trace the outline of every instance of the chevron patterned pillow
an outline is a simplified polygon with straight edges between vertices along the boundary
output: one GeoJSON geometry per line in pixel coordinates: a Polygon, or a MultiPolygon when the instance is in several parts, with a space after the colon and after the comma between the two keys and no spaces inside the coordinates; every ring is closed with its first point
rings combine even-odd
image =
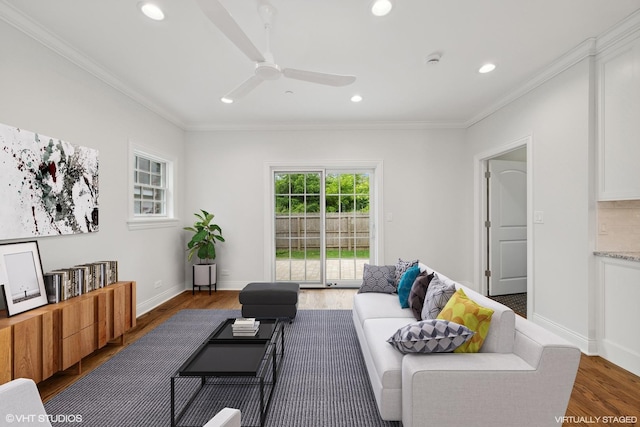
{"type": "Polygon", "coordinates": [[[409,324],[399,329],[387,341],[399,351],[402,353],[432,353],[451,352],[469,340],[475,333],[464,326],[446,320],[430,319],[409,324]]]}

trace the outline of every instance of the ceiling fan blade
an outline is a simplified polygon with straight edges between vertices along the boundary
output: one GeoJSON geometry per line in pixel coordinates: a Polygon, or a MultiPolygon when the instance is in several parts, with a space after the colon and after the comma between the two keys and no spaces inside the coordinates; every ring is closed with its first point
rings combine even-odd
{"type": "Polygon", "coordinates": [[[309,71],[287,68],[282,70],[282,74],[286,77],[315,83],[337,87],[351,84],[356,81],[356,76],[321,73],[309,71]]]}
{"type": "Polygon", "coordinates": [[[226,9],[222,6],[218,0],[197,0],[200,7],[206,15],[230,41],[234,44],[250,59],[255,62],[264,62],[265,58],[236,22],[226,9]]]}
{"type": "Polygon", "coordinates": [[[243,97],[258,86],[258,85],[264,81],[264,80],[254,75],[249,78],[242,83],[237,87],[223,97],[223,100],[227,100],[227,102],[232,102],[243,97]]]}

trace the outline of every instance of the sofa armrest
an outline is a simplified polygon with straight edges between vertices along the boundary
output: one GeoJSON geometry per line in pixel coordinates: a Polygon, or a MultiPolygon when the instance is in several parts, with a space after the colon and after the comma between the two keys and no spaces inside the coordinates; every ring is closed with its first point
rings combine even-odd
{"type": "Polygon", "coordinates": [[[228,408],[224,408],[219,412],[210,420],[206,423],[204,427],[241,427],[241,413],[238,409],[228,408]]]}
{"type": "Polygon", "coordinates": [[[451,426],[483,426],[512,425],[538,427],[558,425],[556,417],[564,416],[573,386],[581,352],[572,346],[539,345],[540,357],[535,366],[516,354],[483,353],[463,354],[406,355],[403,359],[402,387],[403,403],[403,427],[409,427],[446,425],[451,426]]]}

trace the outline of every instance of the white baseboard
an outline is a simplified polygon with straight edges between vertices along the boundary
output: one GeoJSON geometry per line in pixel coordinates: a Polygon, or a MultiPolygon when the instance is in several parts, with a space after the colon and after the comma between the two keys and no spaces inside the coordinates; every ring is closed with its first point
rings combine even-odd
{"type": "Polygon", "coordinates": [[[539,325],[565,339],[575,345],[579,347],[581,351],[587,355],[593,356],[594,355],[598,355],[598,349],[597,342],[594,338],[593,340],[583,335],[569,329],[536,313],[534,313],[531,319],[533,322],[539,325]]]}
{"type": "Polygon", "coordinates": [[[150,311],[165,302],[171,299],[185,291],[184,285],[180,284],[181,285],[176,285],[169,288],[163,292],[154,296],[153,298],[147,300],[136,305],[136,318],[150,311]]]}
{"type": "Polygon", "coordinates": [[[600,356],[609,361],[631,372],[636,375],[640,376],[640,355],[634,351],[608,340],[602,340],[600,343],[600,356]]]}
{"type": "MultiPolygon", "coordinates": [[[[239,291],[243,289],[248,283],[255,282],[267,282],[267,280],[240,281],[229,281],[221,280],[223,281],[218,280],[218,284],[217,289],[220,290],[230,290],[239,291]]],[[[187,289],[191,289],[190,286],[187,286],[187,289]]]]}
{"type": "MultiPolygon", "coordinates": [[[[192,286],[189,282],[182,285],[176,285],[167,289],[161,293],[156,295],[152,298],[137,304],[136,308],[138,317],[148,312],[169,300],[177,296],[185,291],[192,291],[192,286]]],[[[217,290],[241,290],[250,282],[240,281],[228,281],[220,282],[220,280],[217,286],[217,290]]],[[[203,288],[202,291],[208,292],[208,288],[203,288]]]]}

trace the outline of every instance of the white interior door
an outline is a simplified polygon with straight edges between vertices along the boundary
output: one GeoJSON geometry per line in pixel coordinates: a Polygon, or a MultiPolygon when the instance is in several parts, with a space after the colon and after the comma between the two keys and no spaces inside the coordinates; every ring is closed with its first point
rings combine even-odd
{"type": "Polygon", "coordinates": [[[527,292],[527,195],[526,162],[498,160],[489,160],[489,198],[488,212],[489,226],[489,292],[491,296],[527,292]]]}

